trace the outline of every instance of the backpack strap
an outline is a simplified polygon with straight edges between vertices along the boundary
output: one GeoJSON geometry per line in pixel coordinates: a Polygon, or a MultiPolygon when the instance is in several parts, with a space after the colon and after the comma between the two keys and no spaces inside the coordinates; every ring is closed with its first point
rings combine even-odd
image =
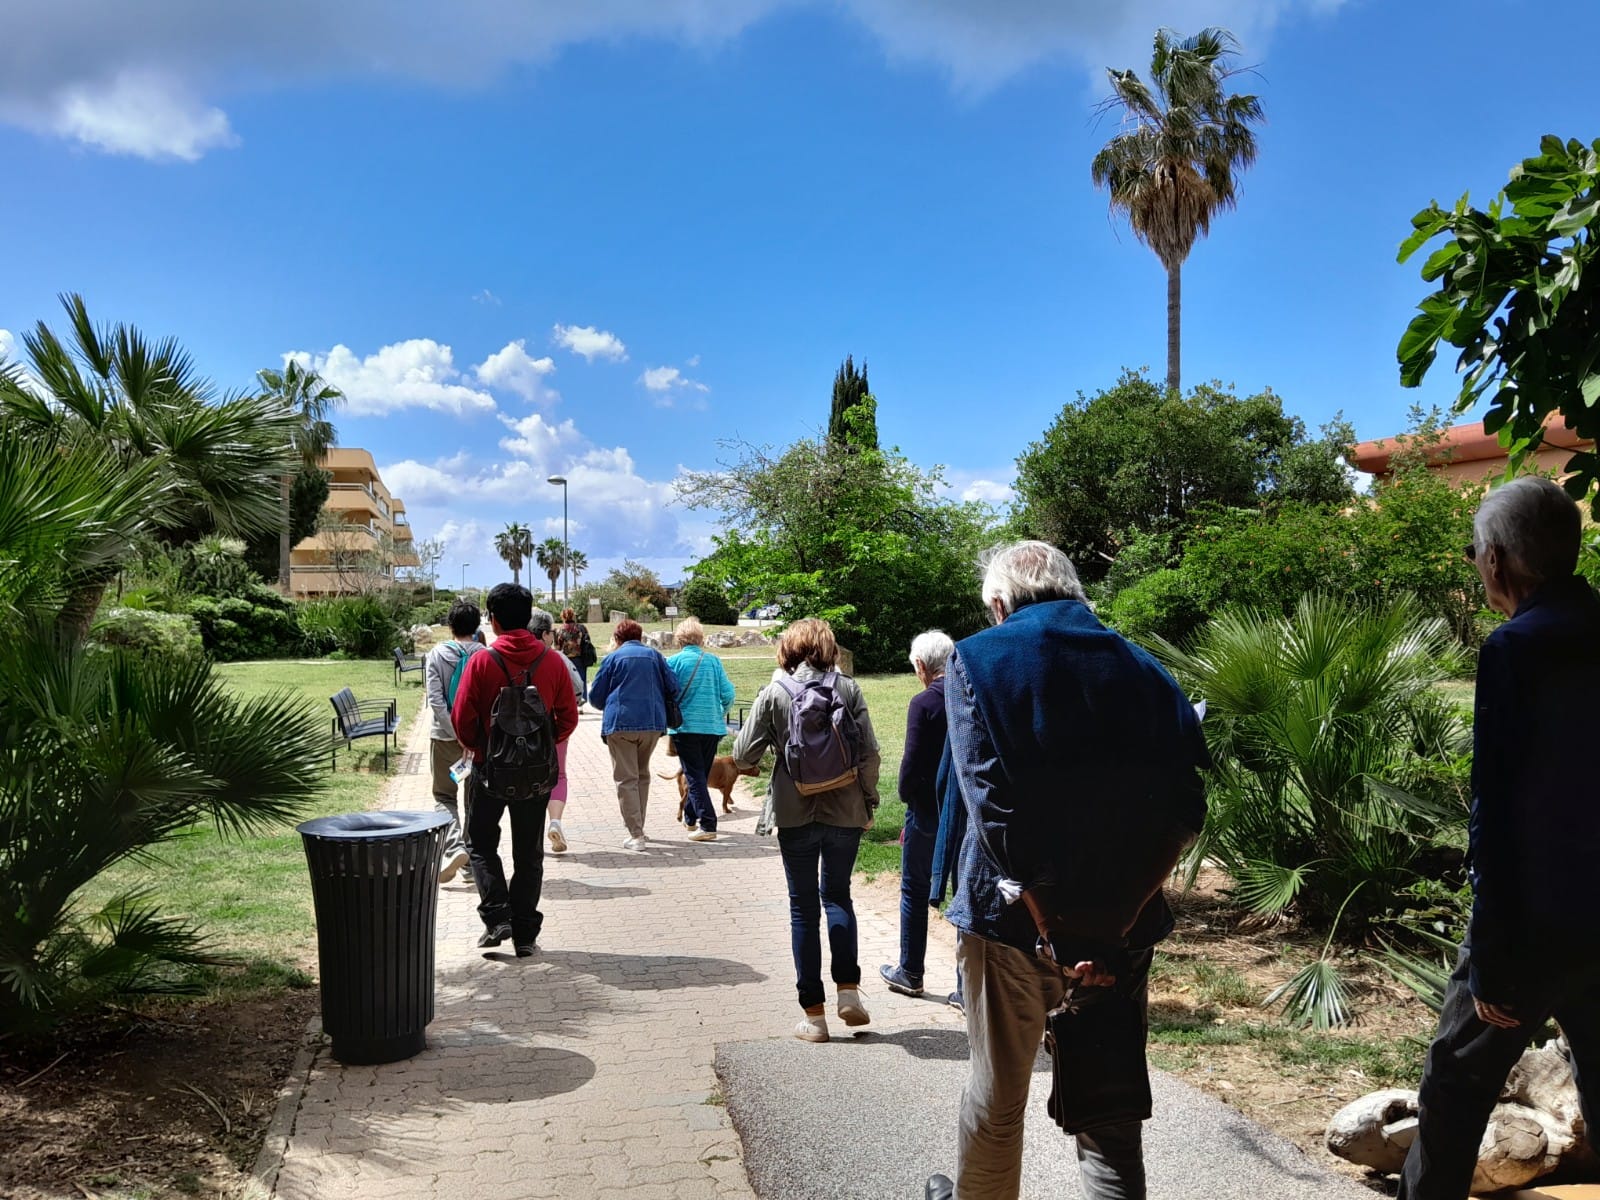
{"type": "Polygon", "coordinates": [[[779,675],[776,681],[792,700],[797,698],[803,693],[805,685],[795,680],[791,674],[786,672],[779,675]]]}

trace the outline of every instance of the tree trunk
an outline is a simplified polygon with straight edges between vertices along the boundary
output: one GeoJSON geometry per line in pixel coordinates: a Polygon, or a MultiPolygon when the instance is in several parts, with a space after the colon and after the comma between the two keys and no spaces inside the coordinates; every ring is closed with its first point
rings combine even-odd
{"type": "Polygon", "coordinates": [[[1168,389],[1175,392],[1180,389],[1181,304],[1181,278],[1182,262],[1168,268],[1167,309],[1168,339],[1167,350],[1167,375],[1166,382],[1168,389]]]}
{"type": "Polygon", "coordinates": [[[57,628],[80,641],[87,638],[105,591],[114,577],[114,572],[102,578],[90,579],[79,584],[69,593],[57,615],[57,628]]]}
{"type": "Polygon", "coordinates": [[[279,577],[280,589],[286,597],[292,595],[291,540],[291,522],[292,518],[291,499],[292,477],[284,474],[280,480],[280,507],[281,527],[279,535],[279,577]]]}

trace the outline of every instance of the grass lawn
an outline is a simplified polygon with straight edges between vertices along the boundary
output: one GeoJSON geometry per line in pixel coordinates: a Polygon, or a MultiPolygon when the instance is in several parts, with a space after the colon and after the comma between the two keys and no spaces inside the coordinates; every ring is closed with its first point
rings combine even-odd
{"type": "MultiPolygon", "coordinates": [[[[240,956],[242,967],[214,972],[212,987],[232,991],[306,982],[304,971],[315,964],[315,926],[302,841],[291,825],[243,838],[224,837],[207,824],[158,850],[152,862],[125,862],[100,876],[83,897],[89,905],[129,888],[148,887],[167,914],[193,918],[210,937],[215,949],[240,956]]],[[[400,696],[401,738],[405,738],[415,706],[420,675],[410,674],[397,691],[390,663],[382,662],[273,661],[217,665],[216,673],[247,698],[281,690],[301,695],[320,713],[332,718],[329,696],[348,685],[360,699],[400,696]]],[[[337,773],[323,773],[324,790],[306,809],[302,818],[368,809],[377,802],[385,782],[381,750],[368,738],[346,752],[341,745],[337,773]]]]}

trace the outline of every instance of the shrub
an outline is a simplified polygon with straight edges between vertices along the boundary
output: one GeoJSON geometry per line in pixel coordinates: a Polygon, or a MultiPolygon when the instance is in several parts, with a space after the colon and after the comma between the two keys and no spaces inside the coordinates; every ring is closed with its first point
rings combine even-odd
{"type": "Polygon", "coordinates": [[[731,625],[737,623],[738,614],[728,597],[726,589],[707,576],[696,576],[688,581],[680,590],[677,603],[685,615],[694,614],[705,624],[731,625]]]}
{"type": "Polygon", "coordinates": [[[309,652],[323,654],[337,650],[352,658],[382,658],[388,656],[393,647],[402,643],[404,631],[386,604],[374,596],[345,596],[303,603],[299,608],[299,623],[304,635],[304,642],[309,652]]]}
{"type": "Polygon", "coordinates": [[[621,589],[603,584],[597,584],[582,588],[573,594],[571,604],[580,620],[587,620],[590,598],[599,598],[601,606],[601,620],[608,620],[610,611],[621,611],[632,617],[637,617],[640,611],[639,601],[621,589]]]}
{"type": "Polygon", "coordinates": [[[116,647],[151,657],[175,659],[193,659],[202,655],[202,634],[195,621],[189,616],[138,608],[120,607],[106,610],[97,620],[90,633],[94,643],[104,647],[116,647]]]}
{"type": "Polygon", "coordinates": [[[25,1036],[47,1032],[68,1017],[119,995],[190,989],[183,967],[215,959],[191,923],[162,915],[140,891],[117,895],[94,912],[75,905],[85,886],[112,865],[147,852],[205,819],[229,833],[252,832],[290,820],[322,784],[326,728],[306,703],[280,696],[243,701],[214,677],[204,655],[186,658],[113,649],[92,655],[48,628],[34,626],[0,640],[0,726],[9,732],[0,765],[0,1030],[25,1036]]]}
{"type": "Polygon", "coordinates": [[[1103,619],[1125,637],[1142,644],[1159,637],[1180,644],[1205,622],[1207,614],[1192,593],[1187,577],[1177,569],[1161,568],[1118,592],[1099,612],[1103,619]]]}
{"type": "Polygon", "coordinates": [[[234,661],[294,656],[302,652],[304,641],[295,604],[270,588],[255,583],[244,596],[219,599],[199,598],[190,602],[189,611],[198,623],[206,649],[217,661],[234,661]]]}

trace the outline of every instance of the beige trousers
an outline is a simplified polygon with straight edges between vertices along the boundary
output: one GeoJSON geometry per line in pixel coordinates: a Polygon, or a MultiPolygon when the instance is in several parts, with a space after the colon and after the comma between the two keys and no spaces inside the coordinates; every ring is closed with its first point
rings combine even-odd
{"type": "Polygon", "coordinates": [[[609,733],[606,740],[613,767],[613,774],[621,815],[631,838],[645,837],[645,820],[649,794],[651,756],[662,734],[657,731],[626,731],[609,733]]]}

